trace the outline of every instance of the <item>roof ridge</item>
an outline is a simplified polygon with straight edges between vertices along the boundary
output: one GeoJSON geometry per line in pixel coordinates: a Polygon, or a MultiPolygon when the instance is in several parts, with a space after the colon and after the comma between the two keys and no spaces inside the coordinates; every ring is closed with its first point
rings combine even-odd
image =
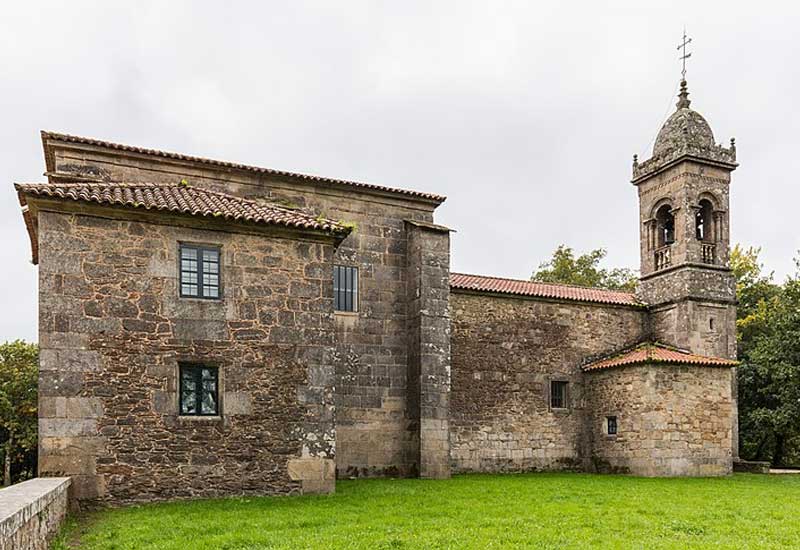
{"type": "Polygon", "coordinates": [[[489,279],[493,279],[513,282],[517,282],[552,286],[569,288],[584,289],[604,292],[625,294],[635,296],[634,292],[622,290],[609,289],[601,287],[596,287],[563,283],[536,281],[528,279],[523,279],[485,275],[456,272],[451,272],[450,275],[459,275],[489,279]]]}
{"type": "Polygon", "coordinates": [[[391,187],[359,181],[335,178],[285,170],[275,169],[199,156],[125,144],[70,134],[41,130],[40,132],[42,140],[50,139],[92,145],[143,154],[201,163],[224,167],[270,174],[307,180],[346,185],[420,198],[435,202],[439,204],[446,200],[446,196],[407,189],[391,187]]]}

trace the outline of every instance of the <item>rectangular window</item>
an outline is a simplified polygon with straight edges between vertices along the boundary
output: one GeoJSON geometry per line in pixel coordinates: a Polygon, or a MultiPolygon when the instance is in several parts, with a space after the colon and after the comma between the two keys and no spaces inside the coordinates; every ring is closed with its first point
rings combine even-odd
{"type": "Polygon", "coordinates": [[[563,409],[567,408],[567,389],[568,383],[564,381],[551,381],[550,394],[550,405],[552,409],[563,409]]]}
{"type": "Polygon", "coordinates": [[[617,416],[610,416],[606,417],[607,429],[607,435],[617,435],[617,416]]]}
{"type": "Polygon", "coordinates": [[[358,268],[350,266],[334,265],[334,307],[335,311],[353,312],[358,311],[358,268]]]}
{"type": "Polygon", "coordinates": [[[218,368],[199,365],[180,365],[180,414],[187,416],[215,416],[219,415],[218,392],[218,368]]]}
{"type": "Polygon", "coordinates": [[[180,297],[193,297],[211,299],[220,299],[220,248],[206,247],[194,245],[180,244],[180,297]]]}

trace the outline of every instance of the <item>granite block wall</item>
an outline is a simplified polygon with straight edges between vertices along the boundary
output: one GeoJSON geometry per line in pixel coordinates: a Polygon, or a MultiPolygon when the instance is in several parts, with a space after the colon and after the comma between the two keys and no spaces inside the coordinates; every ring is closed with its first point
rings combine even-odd
{"type": "Polygon", "coordinates": [[[734,368],[692,367],[669,365],[640,365],[593,371],[586,375],[592,439],[592,462],[596,471],[651,476],[712,476],[729,474],[732,470],[732,448],[734,404],[731,393],[731,380],[734,368]],[[607,434],[603,424],[607,416],[617,417],[618,433],[614,437],[607,434]]]}
{"type": "Polygon", "coordinates": [[[40,475],[71,475],[74,499],[86,505],[225,495],[333,491],[333,460],[335,456],[332,283],[333,242],[235,232],[230,228],[192,228],[91,215],[42,211],[38,217],[40,257],[40,475]],[[178,297],[178,255],[180,241],[221,246],[222,300],[204,300],[178,297]],[[220,417],[178,416],[178,371],[180,363],[199,363],[219,367],[220,417]]]}
{"type": "Polygon", "coordinates": [[[451,464],[454,472],[484,472],[588,469],[591,450],[585,423],[587,417],[586,384],[581,366],[586,358],[616,351],[641,341],[647,333],[646,310],[633,307],[618,307],[470,293],[452,289],[451,297],[452,331],[452,382],[450,400],[451,464]],[[549,390],[551,380],[568,381],[568,407],[563,410],[550,409],[549,390]]]}
{"type": "Polygon", "coordinates": [[[419,476],[427,478],[446,478],[450,476],[449,405],[450,389],[449,242],[449,230],[427,224],[408,222],[407,226],[408,234],[408,300],[409,310],[408,321],[409,343],[409,407],[419,424],[419,476]]]}
{"type": "Polygon", "coordinates": [[[253,172],[75,143],[53,142],[50,170],[66,179],[86,175],[105,181],[175,182],[186,178],[189,184],[250,198],[263,199],[355,224],[355,229],[335,252],[334,263],[359,267],[359,312],[335,314],[335,345],[333,359],[336,380],[337,472],[339,476],[412,476],[419,472],[419,426],[408,404],[408,336],[406,330],[408,307],[406,298],[407,244],[406,220],[432,223],[436,200],[331,184],[326,182],[253,172]]]}

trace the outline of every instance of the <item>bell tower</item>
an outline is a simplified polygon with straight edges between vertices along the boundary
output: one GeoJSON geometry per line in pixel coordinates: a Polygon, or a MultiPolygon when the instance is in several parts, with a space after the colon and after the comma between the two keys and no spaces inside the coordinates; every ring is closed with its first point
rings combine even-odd
{"type": "Polygon", "coordinates": [[[735,328],[735,284],[729,265],[730,242],[729,233],[729,191],[732,171],[737,167],[735,142],[732,138],[728,148],[715,143],[713,132],[704,117],[692,109],[686,80],[682,80],[676,110],[663,125],[655,141],[651,158],[641,163],[634,157],[632,182],[638,190],[639,200],[641,271],[639,298],[651,307],[653,337],[657,340],[698,354],[733,359],[736,353],[735,328]]]}

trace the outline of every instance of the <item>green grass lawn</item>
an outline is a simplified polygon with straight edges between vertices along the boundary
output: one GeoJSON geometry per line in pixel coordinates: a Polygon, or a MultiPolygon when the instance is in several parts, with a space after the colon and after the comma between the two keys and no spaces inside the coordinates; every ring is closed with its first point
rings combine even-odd
{"type": "Polygon", "coordinates": [[[150,505],[98,512],[69,521],[54,548],[63,549],[73,546],[90,550],[209,549],[477,549],[508,548],[560,549],[612,548],[669,549],[704,548],[800,548],[800,475],[773,476],[741,475],[725,478],[658,479],[580,474],[531,474],[527,475],[469,475],[441,481],[411,479],[339,481],[335,495],[321,496],[237,498],[150,505]]]}

